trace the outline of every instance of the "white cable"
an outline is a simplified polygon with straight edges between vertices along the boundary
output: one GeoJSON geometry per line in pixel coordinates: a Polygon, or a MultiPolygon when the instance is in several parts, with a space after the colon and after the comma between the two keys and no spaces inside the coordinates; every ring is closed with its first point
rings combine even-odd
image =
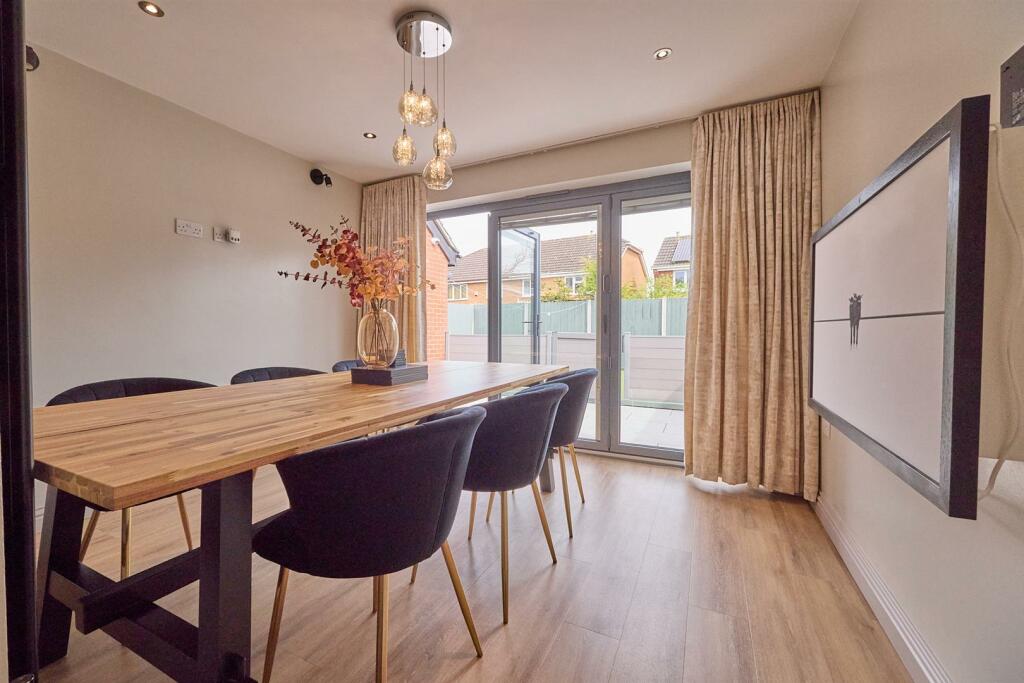
{"type": "MultiPolygon", "coordinates": [[[[1019,436],[1022,421],[1020,416],[1022,391],[1019,378],[1014,368],[1013,341],[1017,324],[1021,316],[1012,316],[1004,347],[1004,354],[1011,378],[1015,402],[1013,413],[1013,429],[1010,437],[1004,441],[997,461],[991,472],[986,487],[977,494],[979,500],[989,495],[993,489],[1000,471],[1007,458],[1007,452],[1019,436]]],[[[996,150],[996,187],[1003,210],[1012,227],[1022,261],[1024,264],[1024,240],[1010,210],[1003,187],[1002,152],[1000,137],[1003,131],[994,124],[990,128],[997,133],[994,137],[996,150]]],[[[1024,300],[1024,277],[1018,277],[1017,300],[1014,310],[1019,311],[1024,300]]]]}

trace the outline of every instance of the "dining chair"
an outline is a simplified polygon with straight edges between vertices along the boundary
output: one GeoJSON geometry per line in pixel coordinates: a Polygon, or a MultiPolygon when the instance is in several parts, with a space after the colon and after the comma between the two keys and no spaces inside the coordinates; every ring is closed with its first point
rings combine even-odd
{"type": "Polygon", "coordinates": [[[365,363],[360,359],[353,359],[351,360],[338,360],[332,367],[332,372],[346,372],[358,367],[365,367],[365,363]]]}
{"type": "Polygon", "coordinates": [[[598,375],[598,369],[588,368],[570,372],[550,378],[547,382],[563,384],[568,387],[568,392],[559,404],[552,432],[550,447],[557,449],[561,473],[561,480],[569,537],[573,538],[573,530],[564,449],[569,451],[582,504],[585,500],[582,481],[574,444],[580,433],[591,391],[598,375]]]}
{"type": "Polygon", "coordinates": [[[491,492],[500,494],[501,524],[501,560],[503,611],[503,623],[507,624],[509,617],[509,541],[507,493],[530,485],[553,565],[557,559],[537,480],[548,452],[550,439],[559,403],[569,390],[564,384],[546,383],[527,388],[512,396],[479,404],[486,412],[486,416],[476,434],[463,488],[471,492],[470,527],[471,537],[478,492],[491,492]]]}
{"type": "MultiPolygon", "coordinates": [[[[569,537],[573,538],[573,530],[565,460],[563,449],[568,447],[582,504],[585,502],[582,480],[574,445],[579,435],[585,415],[591,389],[598,375],[598,371],[593,368],[585,368],[549,378],[546,382],[565,384],[568,388],[568,394],[559,402],[550,442],[550,448],[556,449],[559,456],[562,486],[569,537]]],[[[493,492],[489,497],[485,521],[489,523],[495,495],[493,492]]],[[[472,521],[471,519],[470,538],[472,534],[472,521]]]]}
{"type": "Polygon", "coordinates": [[[455,518],[475,433],[486,415],[483,408],[475,406],[448,411],[427,422],[398,431],[352,440],[282,461],[276,465],[284,485],[291,508],[254,535],[253,550],[262,557],[280,565],[262,680],[270,681],[281,623],[289,573],[293,571],[325,578],[374,578],[374,606],[377,616],[376,681],[387,680],[388,580],[391,573],[410,567],[441,549],[465,623],[478,657],[482,656],[482,650],[458,571],[447,540],[455,518]]]}
{"type": "MultiPolygon", "coordinates": [[[[52,406],[111,399],[213,387],[214,385],[203,382],[185,379],[153,377],[108,380],[85,384],[71,388],[53,397],[46,405],[52,406]]],[[[121,510],[120,579],[126,579],[131,574],[131,552],[132,508],[128,507],[121,510]]],[[[99,518],[100,510],[93,508],[82,539],[80,553],[80,560],[84,560],[99,518]]],[[[188,514],[182,494],[178,493],[176,497],[182,526],[188,549],[192,551],[193,545],[188,514]]]]}
{"type": "Polygon", "coordinates": [[[233,376],[230,381],[231,385],[264,381],[322,374],[326,374],[323,371],[299,367],[288,367],[277,366],[273,367],[256,368],[240,371],[233,376]]]}

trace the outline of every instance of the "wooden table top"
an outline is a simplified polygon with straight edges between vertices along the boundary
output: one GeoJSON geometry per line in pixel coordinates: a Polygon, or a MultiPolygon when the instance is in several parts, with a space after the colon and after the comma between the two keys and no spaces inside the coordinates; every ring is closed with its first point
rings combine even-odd
{"type": "Polygon", "coordinates": [[[449,361],[429,362],[429,380],[391,387],[352,384],[348,372],[38,408],[34,412],[35,478],[106,509],[121,509],[167,496],[347,439],[362,436],[384,428],[404,424],[433,413],[492,396],[506,390],[532,384],[567,370],[567,366],[449,361]]]}

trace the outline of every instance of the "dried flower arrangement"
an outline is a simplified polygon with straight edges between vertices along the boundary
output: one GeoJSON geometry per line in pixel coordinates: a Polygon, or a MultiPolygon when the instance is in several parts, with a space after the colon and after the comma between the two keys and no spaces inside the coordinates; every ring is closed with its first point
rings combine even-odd
{"type": "MultiPolygon", "coordinates": [[[[357,349],[360,357],[369,367],[386,367],[394,361],[400,346],[399,329],[394,318],[385,307],[385,302],[398,300],[400,296],[417,292],[420,287],[409,281],[409,263],[406,257],[407,239],[398,239],[391,250],[361,249],[358,235],[347,227],[348,219],[342,215],[339,226],[331,225],[329,236],[291,220],[290,225],[315,249],[309,266],[314,270],[325,268],[323,273],[278,271],[279,276],[320,284],[321,289],[330,286],[348,290],[350,302],[355,307],[369,306],[360,323],[357,335],[357,349]]],[[[434,289],[433,283],[423,280],[422,285],[434,289]]]]}
{"type": "MultiPolygon", "coordinates": [[[[321,284],[321,289],[329,286],[347,289],[352,306],[361,307],[368,303],[374,308],[380,307],[384,301],[396,301],[402,294],[415,293],[419,288],[408,280],[409,263],[405,256],[408,240],[403,238],[396,241],[391,250],[378,250],[372,246],[365,250],[360,247],[358,235],[347,227],[348,219],[342,216],[338,226],[331,225],[329,236],[322,235],[319,229],[309,228],[295,221],[288,222],[306,241],[314,246],[314,253],[309,267],[315,270],[321,268],[328,269],[325,273],[277,271],[279,276],[321,284]]],[[[424,281],[423,285],[435,288],[432,283],[424,281]]]]}

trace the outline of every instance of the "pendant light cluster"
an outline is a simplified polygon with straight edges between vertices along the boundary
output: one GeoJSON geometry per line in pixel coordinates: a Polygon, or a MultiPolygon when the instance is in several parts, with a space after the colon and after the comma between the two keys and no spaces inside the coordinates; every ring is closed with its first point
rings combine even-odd
{"type": "MultiPolygon", "coordinates": [[[[407,14],[400,19],[396,26],[398,43],[409,55],[409,75],[408,88],[404,89],[398,104],[398,112],[403,124],[402,134],[395,140],[392,149],[393,160],[400,166],[410,166],[416,161],[417,153],[415,142],[409,132],[409,127],[435,127],[433,142],[434,155],[426,165],[422,174],[428,188],[434,190],[446,190],[452,185],[453,177],[449,159],[456,154],[455,136],[447,126],[444,113],[446,105],[446,53],[451,46],[452,34],[446,19],[433,13],[420,11],[407,14]],[[441,109],[441,123],[438,127],[439,110],[437,103],[427,92],[427,59],[434,60],[436,95],[440,97],[441,109]],[[418,57],[422,66],[422,83],[418,93],[414,83],[415,61],[418,57]]],[[[405,60],[403,56],[403,89],[406,83],[405,60]]]]}

